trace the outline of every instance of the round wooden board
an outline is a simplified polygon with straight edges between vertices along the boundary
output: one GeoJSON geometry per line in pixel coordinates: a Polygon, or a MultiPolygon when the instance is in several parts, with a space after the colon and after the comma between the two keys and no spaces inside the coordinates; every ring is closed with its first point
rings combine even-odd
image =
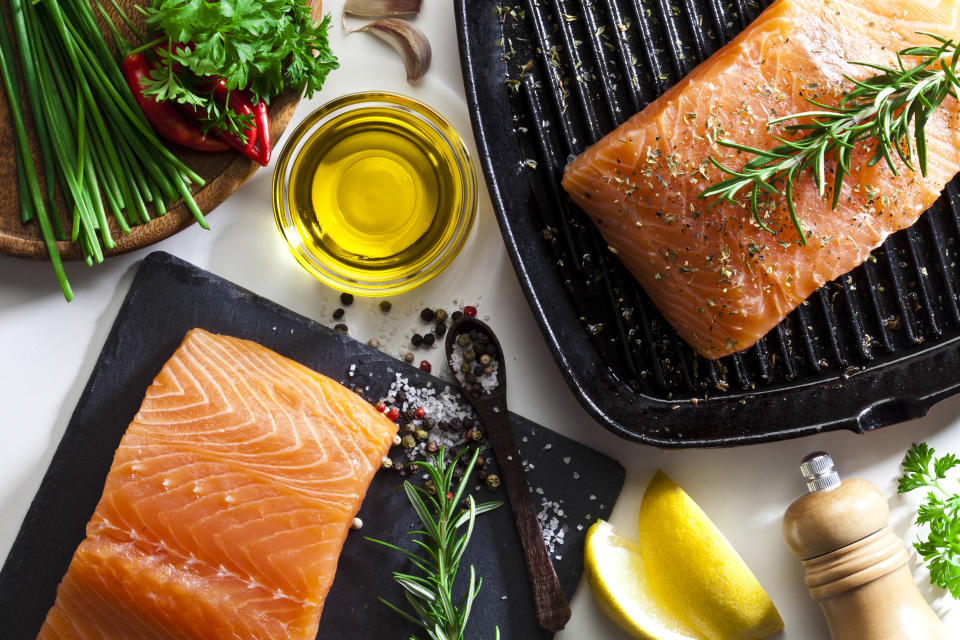
{"type": "MultiPolygon", "coordinates": [[[[20,213],[13,124],[6,94],[0,87],[0,140],[8,141],[5,152],[0,157],[0,252],[25,258],[38,259],[50,259],[38,225],[34,222],[22,224],[20,213]]],[[[208,153],[194,151],[170,144],[169,148],[205,180],[204,186],[194,185],[193,196],[202,213],[210,212],[241,186],[260,165],[236,152],[208,153]]],[[[168,207],[166,215],[153,218],[149,223],[132,227],[130,234],[124,234],[108,214],[112,235],[116,243],[116,248],[104,252],[106,256],[119,254],[145,247],[164,239],[195,222],[194,218],[181,200],[168,207]]],[[[272,140],[278,140],[289,122],[300,99],[300,94],[286,93],[274,99],[269,108],[272,140]]],[[[57,242],[60,253],[64,259],[82,259],[79,245],[68,242],[57,242]]],[[[139,16],[138,12],[131,10],[136,4],[145,4],[144,0],[118,0],[120,4],[131,17],[139,16]]],[[[32,133],[29,108],[24,108],[37,165],[39,171],[39,156],[32,133]]],[[[321,0],[308,0],[316,16],[321,15],[321,0]]],[[[61,211],[66,207],[60,199],[58,203],[61,211]]]]}

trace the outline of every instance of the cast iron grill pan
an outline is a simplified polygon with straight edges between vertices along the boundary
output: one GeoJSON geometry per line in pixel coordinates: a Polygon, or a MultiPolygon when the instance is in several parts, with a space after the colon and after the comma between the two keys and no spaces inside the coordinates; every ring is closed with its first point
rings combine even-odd
{"type": "Polygon", "coordinates": [[[752,348],[713,362],[697,355],[671,329],[636,282],[609,251],[590,221],[567,197],[559,185],[565,163],[650,102],[741,31],[770,3],[735,0],[595,0],[591,2],[524,0],[512,5],[486,0],[456,0],[464,80],[480,156],[505,243],[530,305],[569,385],[582,404],[602,424],[622,437],[664,447],[728,446],[783,439],[843,428],[863,432],[924,415],[932,404],[960,388],[960,326],[958,246],[960,240],[960,181],[951,182],[938,202],[912,227],[889,237],[862,266],[822,287],[752,348]]]}

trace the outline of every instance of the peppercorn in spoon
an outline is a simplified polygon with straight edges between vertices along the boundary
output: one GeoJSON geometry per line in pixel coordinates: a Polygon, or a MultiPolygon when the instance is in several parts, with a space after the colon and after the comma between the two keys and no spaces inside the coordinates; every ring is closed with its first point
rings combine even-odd
{"type": "Polygon", "coordinates": [[[510,428],[506,402],[506,373],[499,342],[490,327],[483,322],[471,317],[464,317],[453,325],[447,333],[445,344],[447,362],[458,385],[484,425],[498,463],[501,478],[509,499],[522,545],[532,588],[539,626],[552,632],[562,630],[572,614],[544,544],[542,532],[530,495],[519,453],[510,428]]]}

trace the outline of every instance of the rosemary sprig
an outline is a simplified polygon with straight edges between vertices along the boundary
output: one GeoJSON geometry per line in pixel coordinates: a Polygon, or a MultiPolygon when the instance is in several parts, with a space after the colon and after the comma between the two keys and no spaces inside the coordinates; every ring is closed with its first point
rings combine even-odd
{"type": "MultiPolygon", "coordinates": [[[[500,507],[502,501],[494,501],[478,504],[468,494],[465,508],[459,508],[467,483],[463,481],[454,488],[454,472],[458,461],[465,454],[466,448],[448,461],[445,457],[445,450],[442,446],[437,457],[428,461],[415,461],[409,464],[423,468],[436,492],[428,491],[405,480],[403,488],[422,525],[422,529],[409,532],[417,549],[410,551],[384,541],[370,538],[366,539],[404,554],[421,573],[417,575],[394,571],[394,578],[403,588],[412,614],[380,597],[381,602],[409,621],[422,627],[430,640],[463,640],[473,602],[479,592],[482,582],[476,575],[473,565],[469,566],[469,583],[466,593],[457,600],[453,594],[454,584],[461,560],[472,534],[476,516],[500,507]]],[[[480,450],[475,450],[462,477],[470,479],[480,450]]],[[[495,639],[500,640],[499,628],[495,628],[495,639]]]]}
{"type": "Polygon", "coordinates": [[[769,150],[747,146],[728,139],[717,139],[718,145],[755,155],[739,170],[730,169],[711,156],[710,162],[730,177],[710,186],[699,195],[703,198],[715,198],[710,208],[723,201],[732,202],[741,191],[749,195],[749,205],[756,223],[763,229],[773,233],[761,214],[759,196],[784,197],[791,221],[805,247],[806,239],[794,200],[795,187],[800,176],[809,168],[821,197],[826,195],[828,160],[832,161],[834,173],[831,208],[838,206],[842,182],[850,172],[852,155],[858,144],[874,141],[874,152],[867,166],[884,160],[892,172],[897,175],[894,154],[913,172],[911,158],[915,156],[922,176],[927,170],[925,124],[948,95],[957,100],[956,91],[960,84],[957,73],[960,50],[954,41],[931,33],[917,32],[936,40],[940,46],[912,46],[898,52],[896,68],[864,62],[850,62],[856,65],[871,68],[880,72],[862,81],[845,76],[854,86],[835,107],[807,99],[817,110],[770,119],[768,126],[790,121],[796,122],[784,127],[787,132],[804,134],[796,139],[776,138],[781,144],[769,150]],[[904,57],[920,58],[915,66],[907,67],[904,57]],[[786,185],[782,194],[776,186],[781,183],[786,185]]]}

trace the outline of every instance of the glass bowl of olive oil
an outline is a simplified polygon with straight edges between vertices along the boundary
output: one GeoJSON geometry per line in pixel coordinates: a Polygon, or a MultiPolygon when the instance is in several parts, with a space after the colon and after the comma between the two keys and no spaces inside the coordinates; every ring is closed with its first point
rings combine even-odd
{"type": "Polygon", "coordinates": [[[273,199],[276,222],[297,262],[320,281],[341,291],[370,296],[401,293],[422,284],[439,273],[457,256],[473,226],[477,205],[477,184],[474,164],[460,136],[445,118],[428,106],[400,94],[368,92],[343,96],[317,109],[296,128],[280,154],[273,181],[273,199]]]}

